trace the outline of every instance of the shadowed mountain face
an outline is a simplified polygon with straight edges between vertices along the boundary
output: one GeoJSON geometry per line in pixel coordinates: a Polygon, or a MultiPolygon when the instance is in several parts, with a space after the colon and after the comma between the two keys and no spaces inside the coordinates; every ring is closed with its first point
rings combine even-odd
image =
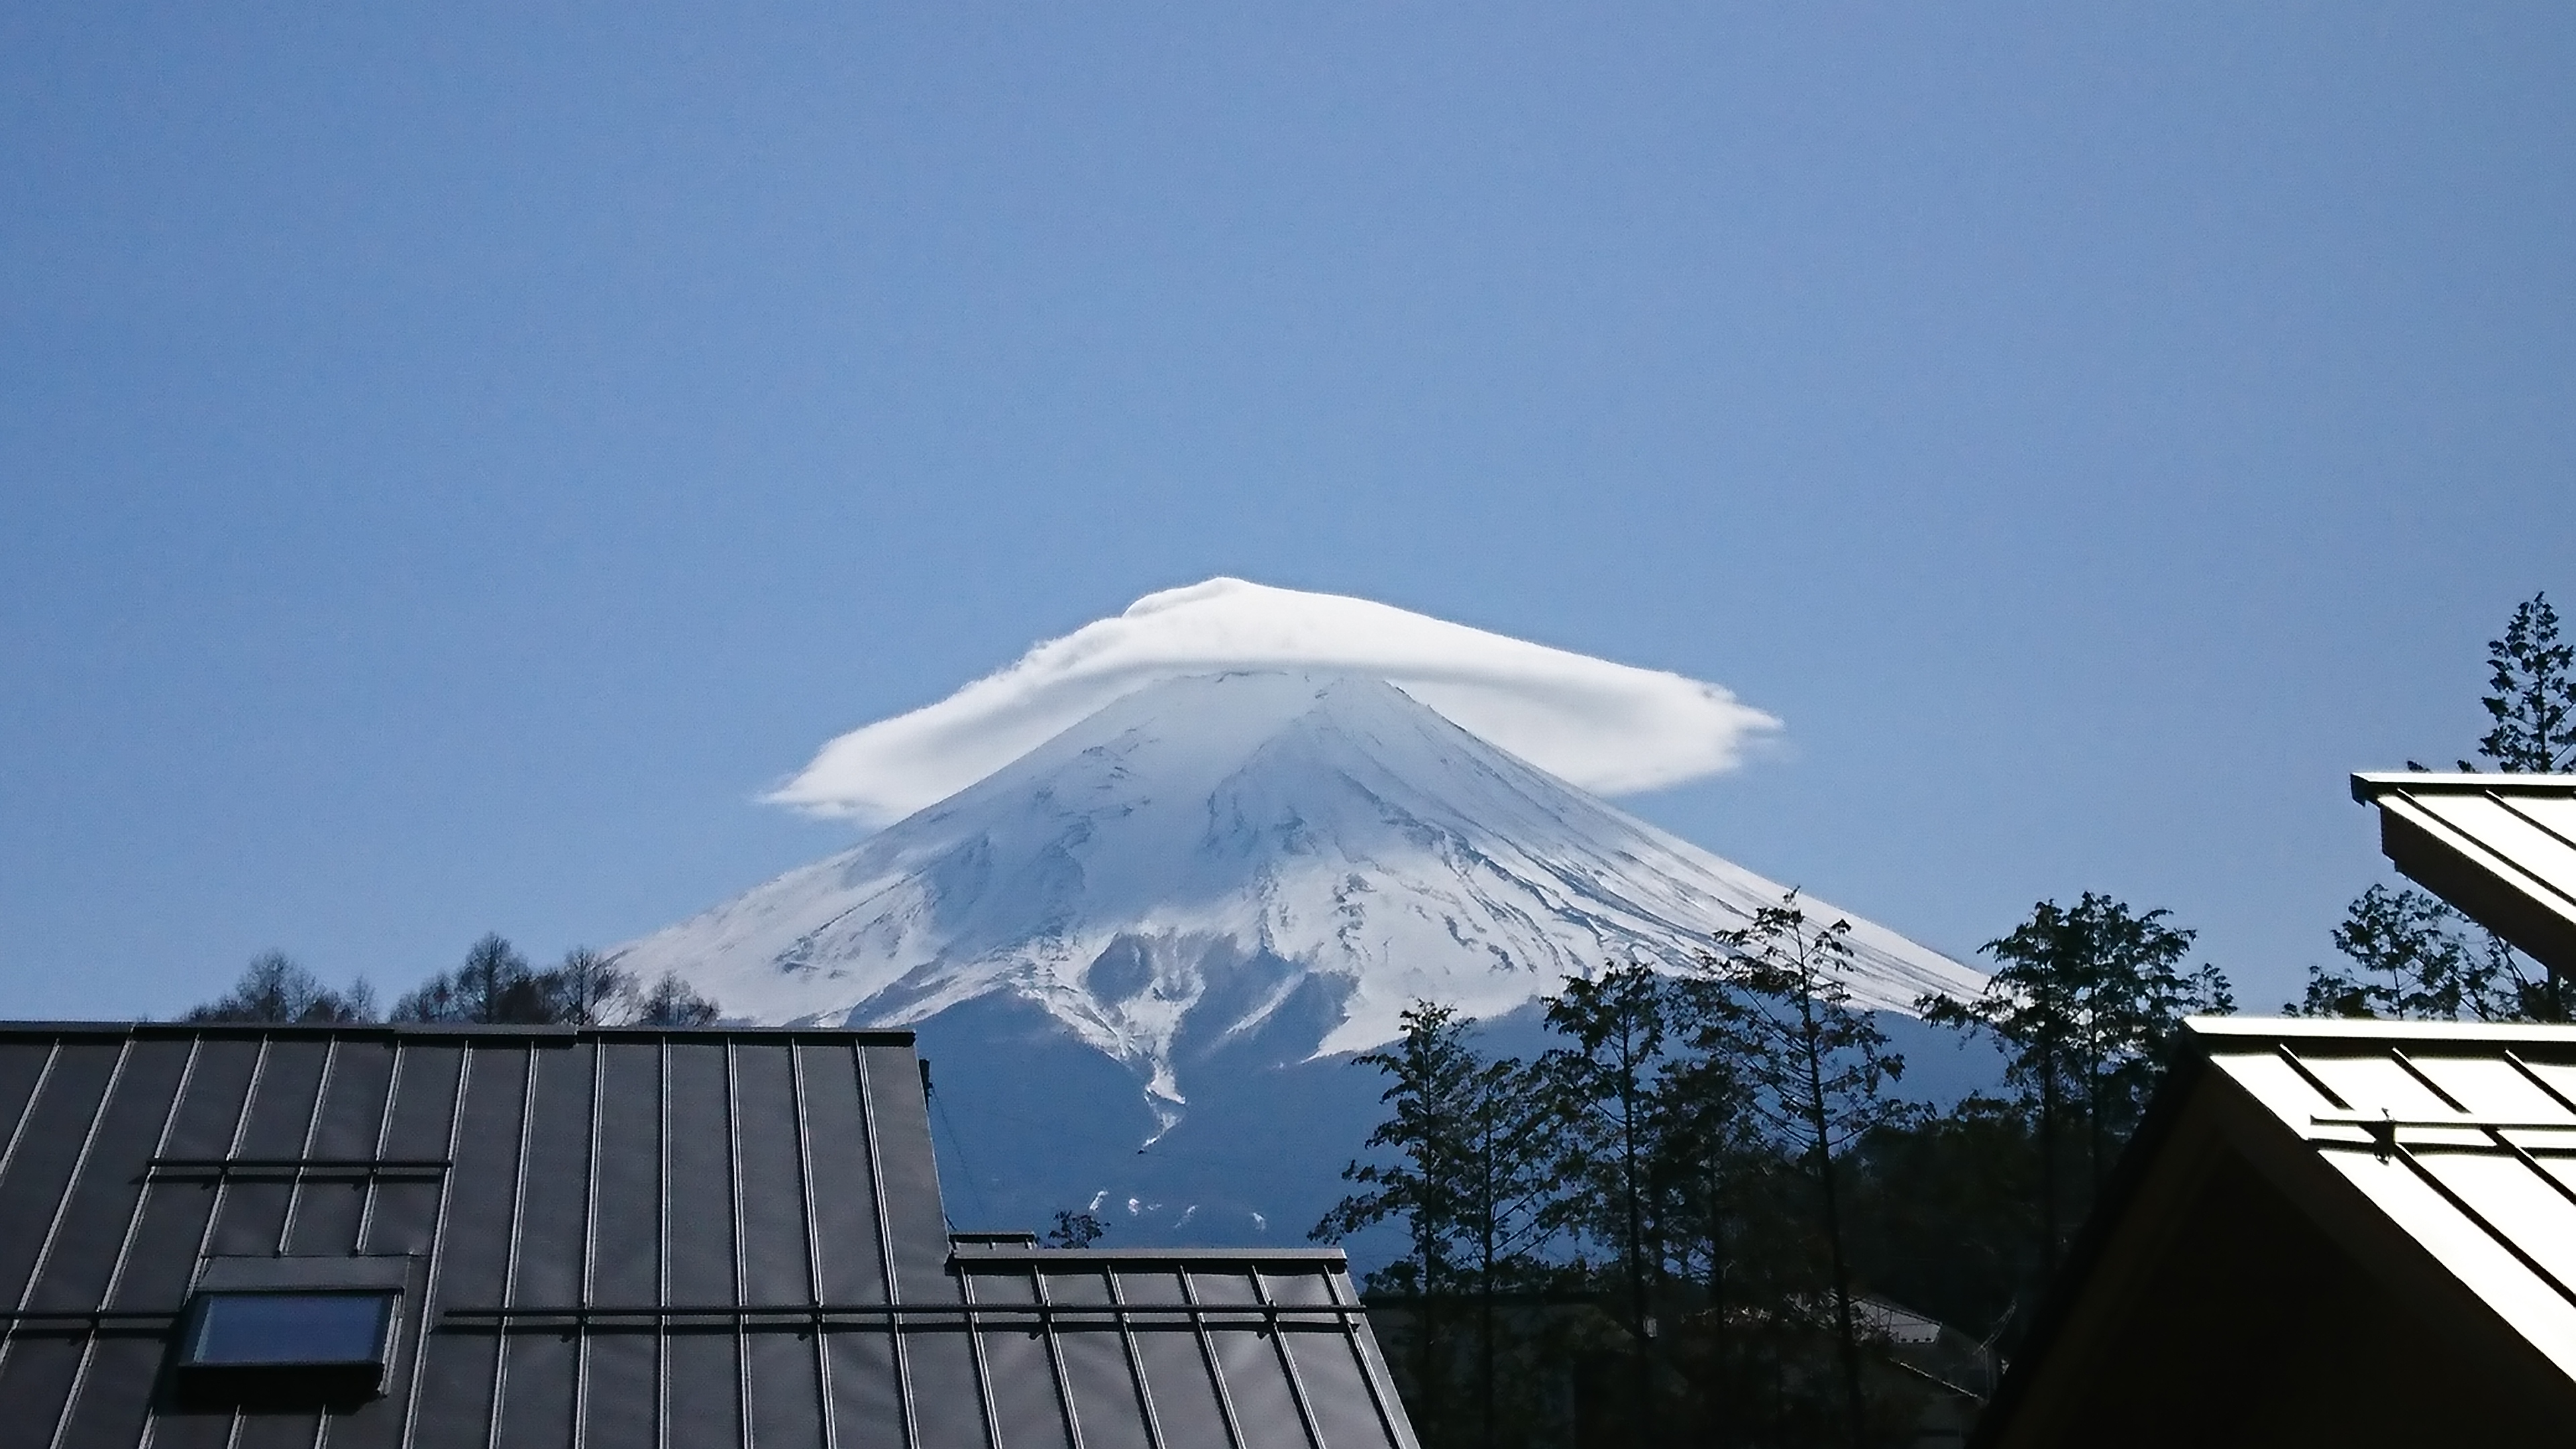
{"type": "MultiPolygon", "coordinates": [[[[1092,1135],[1127,1159],[1198,1142],[1202,1185],[1220,1176],[1203,1118],[1224,1117],[1235,1136],[1298,1137],[1283,1113],[1313,1110],[1335,1145],[1319,1167],[1328,1183],[1375,1118],[1375,1086],[1292,1088],[1343,1054],[1393,1038],[1400,1010],[1417,999],[1445,1001],[1478,1018],[1503,1017],[1605,959],[1677,962],[1782,895],[1781,887],[1641,822],[1491,746],[1386,683],[1357,677],[1241,672],[1155,683],[1119,700],[990,777],[840,853],[623,949],[622,964],[651,974],[674,968],[733,1012],[759,1021],[916,1026],[941,1069],[957,1131],[1003,1140],[1006,1119],[1048,1124],[1035,1140],[1067,1156],[1092,1135]],[[969,1097],[990,1128],[964,1122],[969,1097]]],[[[1974,992],[1976,973],[1884,929],[1854,920],[1855,994],[1867,1006],[1904,1008],[1922,991],[1974,992]]]]}
{"type": "MultiPolygon", "coordinates": [[[[1194,1090],[1185,1115],[1166,1129],[1122,1066],[1077,1040],[1034,1003],[995,997],[961,1004],[916,1025],[921,1053],[933,1063],[933,1123],[948,1211],[958,1228],[1044,1228],[1057,1210],[1094,1212],[1107,1226],[1114,1245],[1299,1243],[1350,1186],[1338,1176],[1383,1116],[1384,1076],[1342,1054],[1301,1057],[1292,1032],[1266,1042],[1257,1032],[1186,1063],[1194,1090]]],[[[1907,1068],[1894,1094],[1947,1107],[1972,1090],[1994,1090],[2005,1063],[1993,1045],[1889,1011],[1877,1017],[1907,1068]]],[[[1530,1059],[1558,1044],[1532,1004],[1485,1022],[1477,1045],[1491,1055],[1530,1059]]],[[[1372,1229],[1346,1244],[1360,1272],[1380,1266],[1406,1249],[1400,1227],[1372,1229]]]]}

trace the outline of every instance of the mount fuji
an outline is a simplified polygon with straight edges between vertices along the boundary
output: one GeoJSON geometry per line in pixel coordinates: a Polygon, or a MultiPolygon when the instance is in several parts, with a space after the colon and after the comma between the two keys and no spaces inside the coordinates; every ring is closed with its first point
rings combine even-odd
{"type": "MultiPolygon", "coordinates": [[[[993,773],[843,851],[619,950],[620,964],[644,974],[675,970],[734,1014],[759,1022],[915,1027],[940,1068],[934,1103],[970,1209],[1041,1222],[1052,1208],[1126,1209],[1131,1235],[1176,1241],[1300,1230],[1336,1195],[1333,1175],[1375,1122],[1378,1081],[1340,1056],[1394,1038],[1401,1009],[1425,998],[1509,1028],[1571,974],[1617,959],[1675,965],[1785,894],[1782,887],[1645,823],[1476,736],[1385,679],[1326,669],[1252,669],[1147,681],[993,773]]],[[[1806,898],[1812,916],[1851,919],[1856,1001],[1902,1012],[1924,991],[1973,994],[1979,974],[1901,936],[1806,898]]]]}

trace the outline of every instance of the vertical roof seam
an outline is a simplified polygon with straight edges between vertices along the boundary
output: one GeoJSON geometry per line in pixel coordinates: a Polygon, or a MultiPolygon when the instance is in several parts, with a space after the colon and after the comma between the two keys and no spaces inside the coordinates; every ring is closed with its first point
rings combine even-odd
{"type": "Polygon", "coordinates": [[[2439,1178],[2411,1149],[2400,1143],[2391,1147],[2392,1154],[2474,1226],[2537,1277],[2571,1307],[2576,1307],[2576,1289],[2545,1266],[2538,1259],[2469,1203],[2465,1197],[2439,1178]]]}
{"type": "MultiPolygon", "coordinates": [[[[669,1297],[671,1217],[672,1059],[668,1036],[657,1041],[656,1052],[656,1302],[667,1302],[669,1297]]],[[[657,1449],[668,1449],[670,1436],[669,1334],[655,1333],[655,1432],[657,1449]]]]}
{"type": "MultiPolygon", "coordinates": [[[[1123,1352],[1143,1420],[1149,1449],[1167,1449],[1158,1410],[1129,1315],[1121,1310],[1115,1316],[1123,1352]]],[[[1113,1309],[1123,1309],[1126,1304],[1123,1275],[1114,1265],[1103,1265],[1102,1270],[1113,1309]]]]}
{"type": "MultiPolygon", "coordinates": [[[[1400,1413],[1390,1413],[1388,1402],[1392,1386],[1380,1384],[1381,1365],[1368,1352],[1360,1320],[1354,1315],[1341,1315],[1341,1328],[1347,1347],[1360,1368],[1362,1380],[1369,1392],[1372,1410],[1392,1443],[1405,1444],[1410,1425],[1400,1413]]],[[[1342,1291],[1347,1280],[1343,1273],[1328,1269],[1322,1274],[1328,1301],[1338,1307],[1347,1305],[1342,1291]]],[[[1354,1288],[1347,1302],[1356,1305],[1359,1296],[1354,1288]]]]}
{"type": "MultiPolygon", "coordinates": [[[[325,1041],[323,1063],[315,1085],[312,1102],[307,1114],[307,1123],[298,1148],[299,1162],[308,1162],[312,1159],[314,1143],[332,1085],[332,1072],[336,1061],[340,1038],[334,1034],[325,1041]]],[[[284,1257],[291,1242],[306,1176],[299,1170],[290,1176],[286,1209],[279,1225],[275,1254],[284,1257]]]]}
{"type": "MultiPolygon", "coordinates": [[[[790,1076],[797,1171],[803,1214],[802,1228],[810,1300],[819,1304],[825,1300],[818,1218],[814,1189],[803,1046],[791,1041],[786,1048],[790,1076]]],[[[823,1449],[838,1449],[838,1424],[828,1336],[818,1324],[812,1336],[817,1380],[823,1449]]]]}
{"type": "MultiPolygon", "coordinates": [[[[454,1172],[452,1168],[439,1176],[423,1298],[411,1352],[411,1367],[398,1443],[407,1446],[413,1442],[426,1372],[435,1301],[443,1291],[442,1275],[445,1257],[447,1220],[453,1197],[454,1172]]],[[[460,1149],[462,1129],[473,1072],[474,1043],[469,1038],[460,1045],[456,1058],[446,1152],[452,1165],[460,1149]]]]}
{"type": "Polygon", "coordinates": [[[9,1170],[13,1167],[28,1124],[52,1076],[61,1054],[61,1042],[58,1038],[49,1043],[46,1057],[22,1104],[5,1147],[0,1147],[0,1187],[7,1187],[9,1170]]]}
{"type": "MultiPolygon", "coordinates": [[[[1241,1426],[1227,1379],[1204,1313],[1193,1311],[1190,1315],[1190,1322],[1213,1386],[1232,1449],[1251,1449],[1241,1426]]],[[[1201,1306],[1194,1273],[1184,1264],[1176,1270],[1183,1292],[1183,1301],[1195,1310],[1201,1306]]]]}
{"type": "Polygon", "coordinates": [[[2443,1087],[2419,1067],[2403,1050],[2392,1047],[2389,1054],[2399,1068],[2452,1110],[2466,1114],[2471,1110],[2458,1097],[2443,1087]]]}
{"type": "MultiPolygon", "coordinates": [[[[407,1060],[404,1041],[398,1036],[390,1043],[388,1068],[377,1128],[370,1151],[379,1162],[388,1155],[396,1105],[402,1088],[404,1066],[407,1060]]],[[[361,1187],[361,1208],[354,1239],[357,1251],[365,1254],[371,1244],[379,1189],[379,1177],[370,1171],[361,1187]]]]}
{"type": "Polygon", "coordinates": [[[2531,812],[2517,801],[2532,798],[2518,793],[2510,794],[2490,789],[2484,793],[2509,814],[2566,847],[2576,848],[2576,838],[2571,838],[2566,832],[2531,812]]]}
{"type": "MultiPolygon", "coordinates": [[[[854,1084],[859,1103],[864,1148],[882,1272],[887,1304],[901,1303],[898,1277],[879,1142],[879,1126],[865,1044],[854,1040],[850,1045],[854,1084]]],[[[898,1320],[889,1320],[891,1355],[900,1404],[903,1449],[923,1449],[918,1414],[910,1370],[908,1343],[898,1320]]]]}
{"type": "MultiPolygon", "coordinates": [[[[28,1126],[50,1083],[61,1054],[61,1042],[58,1038],[49,1044],[47,1056],[29,1090],[5,1148],[0,1148],[0,1188],[10,1187],[9,1174],[14,1165],[28,1126]]],[[[0,1359],[4,1357],[18,1330],[19,1320],[13,1317],[5,1323],[0,1323],[0,1359]]]]}
{"type": "MultiPolygon", "coordinates": [[[[246,1081],[233,1130],[224,1154],[227,1159],[239,1156],[267,1069],[272,1038],[263,1033],[259,1038],[250,1073],[246,1081]]],[[[218,1177],[206,1220],[201,1230],[195,1260],[191,1268],[191,1289],[211,1247],[230,1197],[231,1174],[225,1173],[218,1177]]],[[[237,1407],[232,1413],[227,1442],[228,1446],[238,1442],[243,1422],[242,1412],[237,1407]]]]}
{"type": "Polygon", "coordinates": [[[2402,820],[2477,868],[2527,894],[2560,902],[2562,909],[2576,908],[2576,898],[2511,854],[2409,794],[2379,799],[2383,816],[2402,820]]]}
{"type": "MultiPolygon", "coordinates": [[[[733,1304],[748,1302],[746,1247],[744,1240],[744,1206],[741,1173],[742,1150],[735,1043],[729,1036],[723,1043],[723,1099],[726,1121],[727,1187],[731,1226],[731,1269],[733,1304]]],[[[737,1433],[743,1449],[755,1449],[748,1326],[739,1314],[732,1323],[737,1387],[737,1433]]]]}
{"type": "MultiPolygon", "coordinates": [[[[501,1302],[504,1307],[515,1305],[528,1171],[528,1160],[541,1058],[538,1042],[531,1038],[526,1047],[513,1183],[505,1229],[506,1244],[501,1302]]],[[[486,1425],[486,1449],[498,1449],[507,1412],[507,1385],[510,1335],[503,1333],[494,1334],[493,1390],[486,1425]]]]}
{"type": "Polygon", "coordinates": [[[2347,1111],[2354,1110],[2350,1101],[2331,1087],[2285,1043],[2277,1041],[2274,1045],[2275,1054],[2308,1085],[2337,1109],[2347,1111]]]}
{"type": "MultiPolygon", "coordinates": [[[[41,1248],[31,1263],[17,1303],[19,1314],[13,1314],[5,1326],[0,1326],[0,1372],[4,1372],[18,1339],[17,1330],[30,1295],[43,1270],[45,1249],[41,1248]]],[[[13,1162],[19,1140],[51,1078],[52,1068],[59,1055],[59,1042],[49,1056],[36,1087],[30,1093],[11,1141],[7,1157],[0,1159],[0,1176],[13,1162]]],[[[56,1203],[46,1240],[49,1246],[52,1232],[59,1222],[79,1175],[77,1162],[56,1203]]],[[[108,1093],[102,1092],[99,1105],[93,1112],[91,1131],[95,1130],[96,1118],[104,1112],[108,1093]]],[[[120,1066],[131,1041],[130,1035],[120,1045],[118,1062],[120,1066]]],[[[67,1400],[58,1418],[57,1428],[70,1409],[67,1400]]]]}
{"type": "MultiPolygon", "coordinates": [[[[137,1184],[134,1201],[105,1285],[101,1289],[99,1300],[103,1307],[114,1303],[155,1181],[147,1170],[137,1184]]],[[[61,1449],[87,1385],[88,1374],[95,1357],[98,1334],[84,1336],[82,1350],[49,1443],[49,1449],[61,1449]]],[[[199,1041],[193,1038],[154,1140],[153,1157],[163,1156],[199,1052],[199,1041]]]]}
{"type": "Polygon", "coordinates": [[[2524,1079],[2548,1096],[2554,1103],[2576,1116],[2576,1100],[2545,1079],[2518,1053],[2509,1048],[2503,1052],[2504,1059],[2518,1071],[2524,1079]]]}
{"type": "MultiPolygon", "coordinates": [[[[599,1194],[601,1121],[608,1059],[604,1042],[594,1037],[590,1043],[590,1105],[584,1167],[583,1227],[578,1302],[586,1312],[594,1302],[598,1198],[599,1194]]],[[[592,1335],[584,1333],[576,1337],[571,1442],[573,1449],[586,1449],[589,1417],[589,1375],[592,1335]]]]}
{"type": "MultiPolygon", "coordinates": [[[[1044,1312],[1040,1319],[1050,1365],[1054,1378],[1070,1449],[1087,1449],[1074,1396],[1072,1379],[1063,1355],[1058,1318],[1051,1312],[1044,1312]]],[[[1034,1301],[1044,1310],[1053,1307],[1045,1272],[1032,1262],[1029,1266],[1034,1301]]],[[[973,1275],[960,1268],[960,1278],[971,1281],[973,1275]]]]}
{"type": "MultiPolygon", "coordinates": [[[[1267,1336],[1273,1345],[1310,1444],[1316,1449],[1326,1449],[1319,1422],[1289,1347],[1287,1330],[1275,1311],[1267,1315],[1264,1329],[1256,1330],[1256,1336],[1267,1336]]],[[[1274,1310],[1278,1307],[1269,1291],[1265,1272],[1256,1264],[1249,1271],[1257,1302],[1265,1308],[1274,1310]]]]}
{"type": "MultiPolygon", "coordinates": [[[[975,1304],[974,1275],[960,1267],[957,1271],[961,1300],[968,1310],[963,1317],[963,1330],[969,1353],[986,1440],[991,1449],[1002,1449],[999,1417],[992,1389],[991,1376],[981,1326],[972,1310],[975,1304]]],[[[902,1336],[898,1327],[898,1342],[902,1336]]]]}

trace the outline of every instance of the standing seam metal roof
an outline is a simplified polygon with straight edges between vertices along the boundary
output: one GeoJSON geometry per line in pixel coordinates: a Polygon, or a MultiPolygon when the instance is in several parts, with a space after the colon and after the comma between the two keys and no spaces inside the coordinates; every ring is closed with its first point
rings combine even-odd
{"type": "Polygon", "coordinates": [[[2220,1019],[2193,1022],[2213,1066],[2249,1095],[2525,1340],[2576,1382],[2576,1029],[2333,1022],[2315,1025],[2220,1019]]]}
{"type": "MultiPolygon", "coordinates": [[[[2174,1429],[2123,1395],[2162,1412],[2202,1387],[2173,1377],[2188,1372],[2240,1375],[2239,1390],[2299,1405],[2292,1418],[2330,1401],[2362,1421],[2361,1439],[2337,1440],[2310,1422],[2314,1442],[2382,1442],[2430,1399],[2447,1405],[2462,1443],[2476,1439],[2465,1416],[2560,1423],[2576,1402],[2576,1027],[2327,1019],[2192,1018],[2182,1056],[2091,1218],[2023,1354],[2013,1362],[1972,1443],[1994,1446],[2057,1442],[2077,1427],[2095,1436],[2174,1429]],[[2216,1333],[2229,1318],[2313,1310],[2315,1303],[2265,1304],[2265,1294],[2324,1292],[2315,1276],[2271,1280],[2260,1268],[2300,1259],[2304,1249],[2261,1223],[2249,1197],[2197,1197],[2225,1161],[2243,1166],[2377,1298],[2329,1297],[2339,1313],[2381,1301],[2395,1317],[2311,1322],[2243,1347],[2247,1359],[2223,1364],[2193,1358],[2177,1339],[2216,1333]],[[2255,1257],[2199,1260],[2173,1244],[2238,1231],[2256,1234],[2255,1257]],[[2371,1352],[2407,1359],[2396,1380],[2371,1352]]],[[[2242,1401],[2228,1408],[2240,1426],[2258,1407],[2242,1401]]]]}
{"type": "Polygon", "coordinates": [[[2403,872],[2557,972],[2576,973],[2576,776],[2502,773],[2453,774],[2387,771],[2352,776],[2353,798],[2380,806],[2383,852],[2403,872]]]}
{"type": "Polygon", "coordinates": [[[0,1025],[0,1415],[12,1441],[58,1449],[413,1445],[890,1446],[919,1449],[1418,1449],[1338,1251],[1067,1251],[949,1235],[911,1034],[830,1031],[47,1025],[0,1025]],[[190,1407],[169,1392],[170,1339],[211,1259],[411,1259],[427,1291],[405,1295],[385,1394],[352,1408],[268,1412],[190,1407]]]}

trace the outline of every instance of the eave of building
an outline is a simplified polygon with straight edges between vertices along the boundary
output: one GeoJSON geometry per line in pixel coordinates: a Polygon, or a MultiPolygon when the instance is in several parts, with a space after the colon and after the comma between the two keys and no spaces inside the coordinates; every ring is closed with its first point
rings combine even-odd
{"type": "Polygon", "coordinates": [[[2383,852],[2399,870],[2554,971],[2576,975],[2576,775],[2383,772],[2352,775],[2353,798],[2380,807],[2383,852]]]}

